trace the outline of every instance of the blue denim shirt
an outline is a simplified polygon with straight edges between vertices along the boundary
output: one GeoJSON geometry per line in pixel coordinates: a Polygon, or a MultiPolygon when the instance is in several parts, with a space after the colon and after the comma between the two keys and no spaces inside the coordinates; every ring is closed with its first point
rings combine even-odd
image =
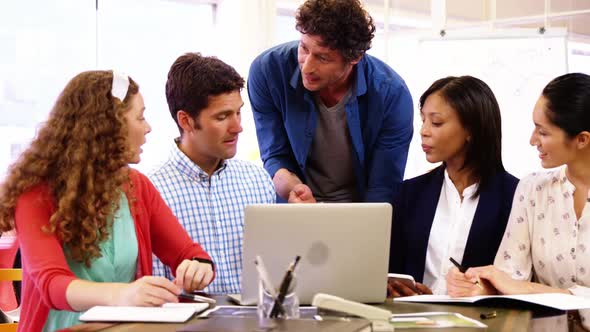
{"type": "MultiPolygon", "coordinates": [[[[353,165],[358,191],[365,202],[389,202],[393,194],[397,192],[403,178],[409,147],[413,132],[413,105],[411,96],[402,78],[386,64],[372,56],[365,54],[353,70],[356,88],[345,107],[348,126],[354,150],[353,165]]],[[[295,41],[276,46],[264,52],[253,61],[250,69],[248,81],[248,92],[254,116],[261,156],[265,168],[273,178],[279,168],[285,168],[298,175],[301,180],[305,182],[306,176],[306,163],[317,124],[317,112],[312,93],[304,88],[297,58],[298,41],[295,41]]]]}

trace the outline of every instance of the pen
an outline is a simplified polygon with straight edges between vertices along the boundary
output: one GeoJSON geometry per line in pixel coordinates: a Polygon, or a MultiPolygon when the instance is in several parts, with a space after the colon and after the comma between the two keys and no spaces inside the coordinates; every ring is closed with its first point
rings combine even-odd
{"type": "Polygon", "coordinates": [[[257,271],[264,287],[271,296],[272,296],[275,300],[277,295],[276,291],[271,282],[264,264],[262,259],[261,257],[257,255],[255,260],[254,262],[256,266],[257,271]]]}
{"type": "MultiPolygon", "coordinates": [[[[271,281],[262,259],[258,254],[254,262],[261,281],[264,289],[269,293],[273,300],[277,300],[277,294],[275,289],[271,281]]],[[[278,312],[283,314],[285,313],[282,304],[279,304],[278,312]]]]}
{"type": "Polygon", "coordinates": [[[481,313],[480,316],[481,319],[489,319],[497,317],[497,313],[494,309],[494,311],[487,313],[481,313]]]}
{"type": "Polygon", "coordinates": [[[281,283],[278,296],[275,302],[271,311],[270,318],[276,318],[279,313],[279,307],[282,306],[284,300],[286,296],[291,282],[293,277],[293,272],[301,257],[298,254],[295,259],[289,266],[281,283]]]}
{"type": "Polygon", "coordinates": [[[202,302],[211,304],[215,304],[216,302],[216,300],[215,299],[199,295],[193,294],[189,294],[182,292],[184,293],[179,294],[178,297],[181,298],[192,300],[198,302],[202,302]]]}
{"type": "MultiPolygon", "coordinates": [[[[467,268],[458,263],[458,262],[451,257],[449,259],[458,269],[461,273],[465,273],[467,270],[467,268]]],[[[483,289],[483,287],[480,283],[479,280],[476,280],[475,283],[479,288],[483,289]]]]}

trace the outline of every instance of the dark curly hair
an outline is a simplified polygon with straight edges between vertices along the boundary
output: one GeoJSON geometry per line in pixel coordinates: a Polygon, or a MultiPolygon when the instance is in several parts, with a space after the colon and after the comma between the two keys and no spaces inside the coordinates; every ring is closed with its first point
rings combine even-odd
{"type": "Polygon", "coordinates": [[[15,210],[18,199],[22,194],[39,185],[47,185],[52,193],[56,209],[51,216],[48,225],[43,228],[44,232],[55,233],[74,261],[83,262],[89,267],[92,259],[101,256],[99,244],[108,238],[114,212],[118,207],[122,185],[130,184],[127,164],[131,155],[127,143],[127,127],[124,115],[129,109],[131,97],[139,92],[139,86],[130,78],[128,93],[122,102],[111,95],[112,71],[87,71],[79,74],[70,81],[59,96],[49,116],[30,145],[10,168],[6,179],[0,188],[0,233],[14,229],[15,210]]]}
{"type": "MultiPolygon", "coordinates": [[[[202,110],[208,106],[209,101],[209,97],[241,90],[244,86],[244,79],[238,74],[234,68],[215,57],[207,57],[203,56],[199,53],[187,53],[177,58],[169,70],[166,86],[166,96],[170,112],[182,135],[183,130],[178,124],[177,115],[178,111],[182,110],[188,113],[192,118],[196,120],[202,110]]],[[[200,122],[196,121],[197,128],[200,122]]]]}
{"type": "Polygon", "coordinates": [[[375,26],[371,17],[368,13],[362,6],[360,0],[308,0],[298,8],[296,16],[296,29],[303,34],[315,35],[320,36],[327,47],[338,50],[347,62],[355,60],[362,56],[371,46],[371,42],[375,34],[375,26]]]}

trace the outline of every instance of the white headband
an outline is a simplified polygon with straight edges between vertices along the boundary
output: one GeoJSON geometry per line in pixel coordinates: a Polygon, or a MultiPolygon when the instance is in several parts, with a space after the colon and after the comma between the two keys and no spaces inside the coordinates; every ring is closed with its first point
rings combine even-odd
{"type": "Polygon", "coordinates": [[[127,94],[129,86],[129,80],[128,76],[122,73],[113,70],[113,74],[112,87],[111,92],[112,96],[118,98],[122,103],[127,94]]]}

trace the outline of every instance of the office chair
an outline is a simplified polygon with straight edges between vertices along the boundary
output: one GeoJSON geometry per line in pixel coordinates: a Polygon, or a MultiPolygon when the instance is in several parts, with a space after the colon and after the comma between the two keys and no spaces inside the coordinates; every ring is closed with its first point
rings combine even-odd
{"type": "MultiPolygon", "coordinates": [[[[22,269],[0,268],[0,282],[13,281],[22,281],[22,269]]],[[[18,323],[2,323],[8,321],[12,321],[12,319],[6,315],[3,311],[0,310],[0,332],[17,332],[18,323]]],[[[16,309],[9,312],[8,313],[12,314],[16,313],[17,315],[20,314],[20,307],[16,309]]]]}

